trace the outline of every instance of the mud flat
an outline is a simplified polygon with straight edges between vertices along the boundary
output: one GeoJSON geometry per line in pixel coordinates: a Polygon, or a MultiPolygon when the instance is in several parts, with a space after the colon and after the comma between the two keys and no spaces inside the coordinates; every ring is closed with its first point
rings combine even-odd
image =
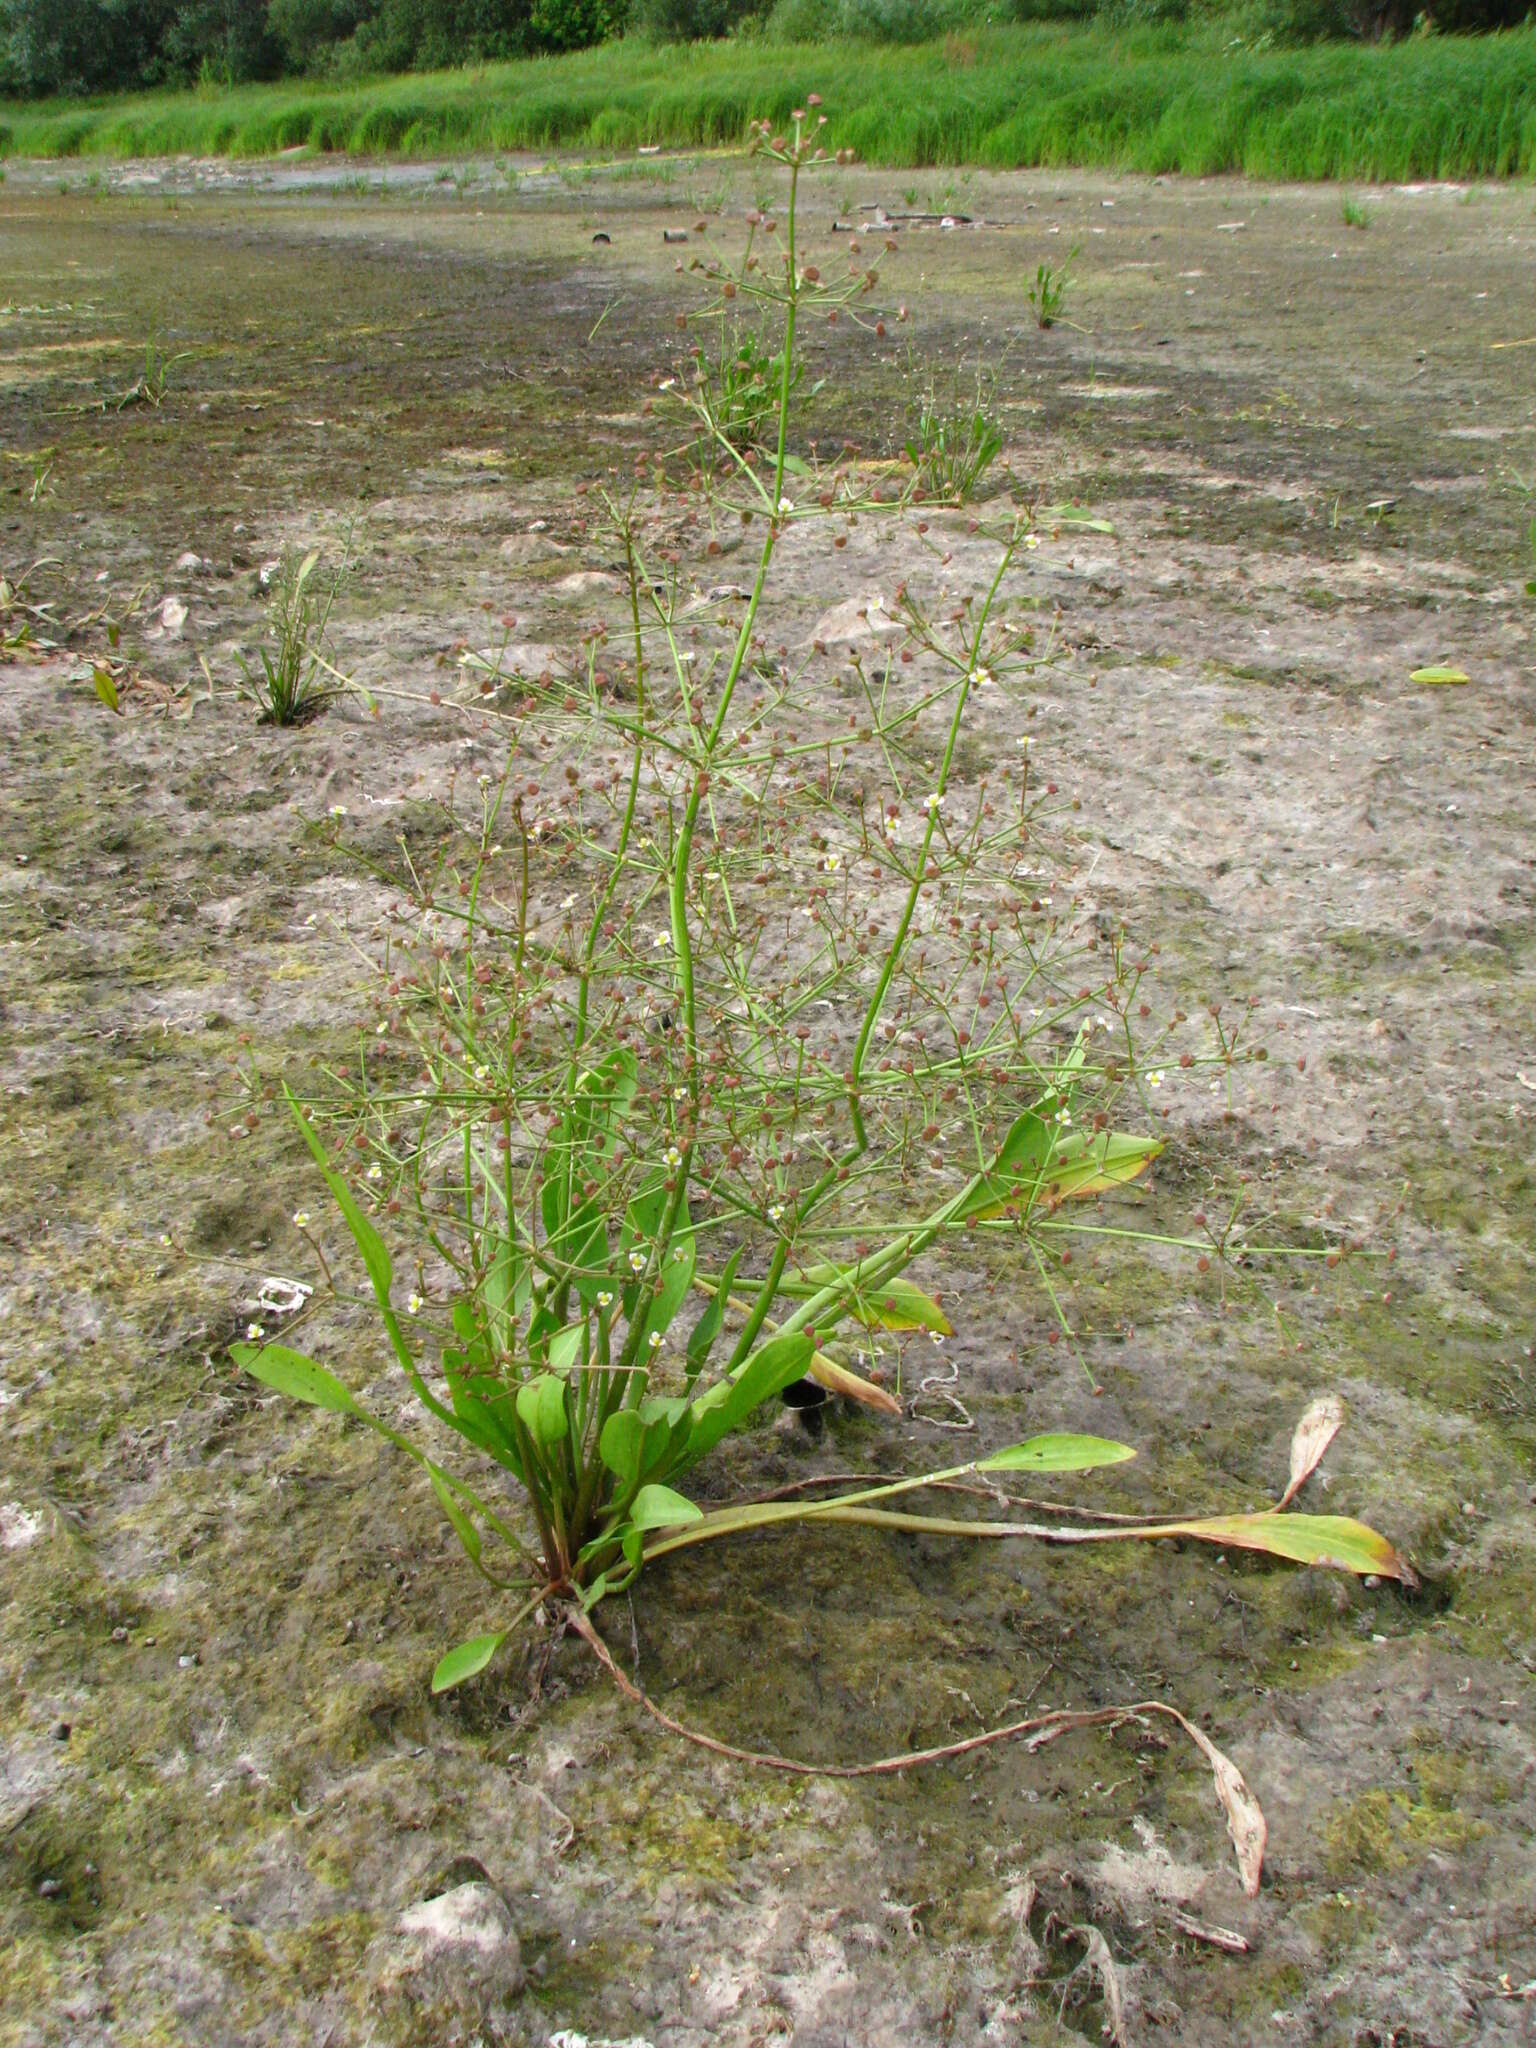
{"type": "MultiPolygon", "coordinates": [[[[1259,1792],[1272,1830],[1264,1891],[1243,1898],[1200,1764],[1127,1735],[997,1749],[920,1777],[845,1786],[761,1777],[654,1738],[568,1644],[434,1703],[427,1673],[485,1614],[432,1503],[372,1441],[261,1397],[223,1356],[266,1275],[318,1280],[289,1219],[318,1189],[281,1117],[246,1113],[230,1065],[342,1051],[368,1005],[363,963],[434,799],[500,760],[454,652],[501,636],[561,649],[616,601],[579,483],[651,446],[644,385],[674,354],[692,247],[729,239],[762,180],[713,158],[619,166],[484,164],[313,181],[181,164],[79,176],[17,166],[0,192],[0,568],[74,620],[110,601],[136,683],[113,720],[89,683],[91,639],[0,665],[0,1174],[0,1835],[0,2042],[29,2044],[646,2040],[665,2047],[1097,2041],[1107,2011],[1070,1927],[1103,1934],[1137,2044],[1522,2043],[1532,2027],[1536,1432],[1536,607],[1525,597],[1536,464],[1530,193],[1512,188],[1381,190],[1351,231],[1332,192],[1220,182],[840,173],[807,221],[825,261],[864,201],[997,225],[902,229],[888,282],[913,316],[883,340],[819,339],[809,434],[893,456],[923,378],[991,372],[1015,480],[1110,520],[1114,535],[1048,534],[1027,575],[1059,614],[1060,661],[973,737],[966,776],[994,773],[1027,717],[1037,768],[1061,789],[1066,892],[1151,946],[1158,1013],[1247,1006],[1271,1053],[1230,1102],[1167,1073],[1167,1155],[1136,1222],[1177,1234],[1247,1191],[1257,1236],[1303,1243],[1327,1221],[1366,1246],[1337,1272],[1273,1267],[1223,1305],[1219,1269],[1105,1249],[1078,1259],[1066,1295],[1078,1356],[1030,1276],[1000,1260],[942,1273],[960,1335],[904,1379],[947,1378],[984,1441],[1052,1425],[1126,1437],[1143,1451],[1110,1506],[1248,1506],[1278,1492],[1301,1407],[1334,1388],[1350,1417],[1308,1498],[1375,1521],[1423,1571],[1420,1593],[1169,1549],[1084,1557],[810,1535],[658,1568],[613,1640],[668,1710],[731,1739],[830,1761],[952,1738],[1034,1706],[1167,1698],[1207,1725],[1259,1792]],[[279,734],[223,689],[260,623],[259,571],[287,542],[341,546],[358,561],[336,618],[340,664],[384,695],[279,734]],[[1080,244],[1069,325],[1038,333],[1023,296],[1036,264],[1080,244]],[[152,341],[167,365],[162,402],[124,404],[152,341]],[[1465,670],[1464,688],[1413,684],[1435,662],[1465,670]],[[458,1962],[422,1958],[452,1920],[458,1962]]],[[[986,557],[966,514],[891,519],[794,557],[780,631],[802,641],[830,609],[950,550],[957,583],[986,557]]],[[[933,1388],[900,1426],[843,1416],[820,1439],[778,1429],[739,1445],[721,1485],[933,1459],[960,1413],[933,1388]]],[[[318,1294],[305,1342],[365,1380],[383,1371],[366,1318],[318,1294]]]]}

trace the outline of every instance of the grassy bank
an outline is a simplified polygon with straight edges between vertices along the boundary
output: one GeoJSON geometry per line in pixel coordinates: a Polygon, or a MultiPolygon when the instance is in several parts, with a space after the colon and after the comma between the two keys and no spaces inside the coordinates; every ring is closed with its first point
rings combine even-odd
{"type": "Polygon", "coordinates": [[[260,157],[297,146],[370,155],[564,148],[615,151],[646,143],[679,146],[738,143],[750,117],[782,118],[805,92],[819,90],[836,119],[836,141],[886,164],[1077,165],[1198,174],[1238,171],[1270,178],[1383,180],[1501,176],[1536,171],[1536,30],[1485,37],[1418,39],[1392,47],[1333,46],[1251,52],[1162,35],[1038,26],[994,30],[920,46],[717,44],[659,50],[629,41],[559,58],[321,88],[291,84],[0,109],[0,153],[48,157],[194,154],[260,157]]]}

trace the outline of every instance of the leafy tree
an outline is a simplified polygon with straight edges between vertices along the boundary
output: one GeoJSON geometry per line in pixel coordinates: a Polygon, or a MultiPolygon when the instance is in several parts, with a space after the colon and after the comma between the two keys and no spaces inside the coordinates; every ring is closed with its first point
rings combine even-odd
{"type": "Polygon", "coordinates": [[[9,88],[26,95],[79,94],[153,81],[164,74],[162,50],[172,13],[171,0],[0,0],[0,44],[6,53],[0,67],[6,74],[9,88]]]}
{"type": "Polygon", "coordinates": [[[227,84],[274,76],[280,67],[281,49],[269,26],[266,0],[180,0],[165,36],[164,55],[167,69],[180,77],[201,77],[227,84]]]}
{"type": "Polygon", "coordinates": [[[278,48],[282,69],[292,74],[322,68],[339,47],[353,37],[361,25],[377,12],[376,0],[267,0],[266,18],[268,31],[278,48]]]}

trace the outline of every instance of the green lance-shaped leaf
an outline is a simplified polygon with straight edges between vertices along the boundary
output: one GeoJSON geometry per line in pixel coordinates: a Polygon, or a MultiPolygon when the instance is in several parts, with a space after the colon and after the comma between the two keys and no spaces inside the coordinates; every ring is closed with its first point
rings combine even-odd
{"type": "Polygon", "coordinates": [[[640,1487],[626,1519],[630,1527],[643,1531],[676,1526],[702,1520],[702,1510],[693,1502],[665,1485],[653,1483],[640,1487]]]}
{"type": "Polygon", "coordinates": [[[686,1349],[686,1368],[690,1384],[697,1378],[721,1332],[735,1275],[744,1247],[738,1246],[729,1259],[711,1297],[689,1336],[686,1349]]]}
{"type": "Polygon", "coordinates": [[[638,1476],[646,1428],[639,1415],[633,1409],[621,1409],[609,1416],[603,1427],[599,1441],[599,1453],[603,1463],[620,1481],[623,1488],[633,1486],[638,1476]]]}
{"type": "Polygon", "coordinates": [[[1131,1460],[1136,1454],[1132,1447],[1115,1441],[1084,1435],[1048,1433],[1007,1447],[977,1462],[972,1469],[979,1471],[1018,1471],[1059,1472],[1082,1471],[1131,1460]]]}
{"type": "Polygon", "coordinates": [[[313,1360],[280,1344],[260,1346],[243,1343],[230,1346],[230,1356],[241,1369],[290,1398],[334,1412],[349,1415],[408,1455],[426,1470],[436,1493],[473,1562],[481,1564],[481,1538],[459,1503],[466,1503],[515,1550],[522,1547],[505,1521],[467,1486],[447,1472],[402,1433],[369,1412],[333,1374],[313,1360]]]}
{"type": "Polygon", "coordinates": [[[760,1406],[804,1374],[815,1348],[804,1331],[776,1335],[758,1348],[732,1377],[717,1382],[691,1404],[693,1426],[677,1470],[695,1462],[760,1406]]]}
{"type": "Polygon", "coordinates": [[[482,1634],[463,1643],[444,1655],[433,1671],[431,1689],[435,1695],[464,1682],[485,1669],[505,1639],[506,1631],[482,1634]]]}
{"type": "Polygon", "coordinates": [[[384,1241],[357,1203],[343,1178],[333,1170],[321,1141],[301,1111],[298,1102],[285,1083],[284,1094],[291,1113],[349,1227],[363,1259],[391,1346],[418,1399],[433,1415],[462,1435],[466,1433],[452,1409],[438,1398],[421,1374],[391,1301],[392,1265],[384,1241]]]}
{"type": "Polygon", "coordinates": [[[361,1405],[339,1379],[315,1361],[282,1345],[271,1344],[260,1347],[242,1342],[230,1347],[230,1356],[243,1371],[290,1398],[331,1411],[369,1420],[361,1405]]]}
{"type": "Polygon", "coordinates": [[[392,1263],[383,1240],[369,1218],[362,1211],[344,1180],[333,1169],[321,1140],[301,1112],[295,1098],[285,1089],[294,1118],[356,1242],[377,1299],[382,1307],[390,1311],[390,1291],[392,1283],[392,1263]]]}
{"type": "Polygon", "coordinates": [[[434,1466],[428,1466],[430,1481],[440,1504],[471,1561],[478,1567],[483,1568],[481,1536],[474,1523],[455,1498],[444,1474],[434,1466]]]}
{"type": "Polygon", "coordinates": [[[1059,527],[1113,536],[1115,529],[1112,522],[1075,503],[1039,506],[1033,515],[1037,526],[1059,527]]]}
{"type": "Polygon", "coordinates": [[[563,1326],[551,1336],[548,1343],[547,1360],[552,1371],[564,1373],[579,1362],[586,1328],[584,1323],[563,1326]]]}
{"type": "Polygon", "coordinates": [[[659,1283],[645,1318],[645,1341],[654,1336],[664,1336],[691,1288],[696,1258],[695,1242],[685,1202],[680,1209],[676,1228],[659,1277],[659,1283]]]}
{"type": "Polygon", "coordinates": [[[533,1441],[546,1450],[560,1444],[568,1434],[567,1391],[565,1382],[554,1374],[544,1373],[526,1382],[519,1388],[516,1399],[517,1414],[533,1441]]]}
{"type": "Polygon", "coordinates": [[[1459,686],[1469,684],[1471,679],[1466,672],[1456,667],[1431,665],[1419,668],[1411,672],[1410,679],[1417,684],[1432,686],[1459,686]]]}

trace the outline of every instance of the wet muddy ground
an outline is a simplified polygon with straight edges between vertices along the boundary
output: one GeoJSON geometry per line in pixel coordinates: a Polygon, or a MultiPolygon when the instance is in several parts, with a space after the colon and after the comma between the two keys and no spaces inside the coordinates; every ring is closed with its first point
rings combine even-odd
{"type": "MultiPolygon", "coordinates": [[[[516,633],[558,649],[617,602],[575,486],[649,445],[640,401],[695,294],[674,263],[735,233],[767,174],[691,159],[605,169],[482,163],[439,172],[11,167],[0,195],[0,570],[78,631],[1,664],[0,1519],[0,2040],[8,2044],[647,2041],[665,2047],[1097,2041],[1110,2014],[1081,1929],[1103,1936],[1133,2043],[1448,2044],[1532,2039],[1536,1428],[1536,608],[1524,594],[1536,484],[1536,219],[1528,189],[1382,191],[1350,229],[1335,191],[1082,177],[838,172],[807,215],[823,263],[864,200],[995,224],[902,229],[886,282],[912,313],[883,340],[820,336],[808,434],[893,455],[924,379],[990,375],[1018,487],[1091,507],[1115,533],[1048,538],[1022,575],[1060,614],[1061,660],[976,729],[965,773],[991,771],[1030,714],[1037,764],[1063,792],[1064,888],[1156,954],[1157,1013],[1247,1004],[1271,1054],[1227,1100],[1169,1070],[1165,1161],[1124,1220],[1177,1234],[1244,1191],[1272,1241],[1362,1240],[1342,1269],[1271,1264],[1223,1304],[1219,1273],[1135,1250],[1083,1259],[1068,1298],[1076,1356],[1030,1277],[1005,1261],[935,1274],[959,1326],[945,1359],[976,1436],[944,1434],[950,1404],[744,1438],[714,1483],[765,1486],[817,1468],[930,1464],[1038,1427],[1086,1427],[1139,1445],[1139,1463],[1083,1496],[1120,1508],[1249,1506],[1275,1496],[1302,1406],[1335,1388],[1350,1417],[1306,1500],[1375,1521],[1423,1572],[1417,1594],[1202,1552],[966,1552],[846,1531],[681,1557],[608,1622],[620,1656],[672,1713],[730,1739],[829,1761],[952,1739],[1031,1707],[1167,1698],[1201,1721],[1247,1774],[1271,1824],[1264,1890],[1244,1898],[1199,1759],[1125,1733],[990,1750],[920,1776],[846,1785],[756,1775],[660,1737],[566,1644],[434,1702],[431,1663],[487,1616],[430,1498],[374,1440],[266,1399],[224,1356],[265,1275],[319,1280],[290,1214],[320,1193],[289,1127],[241,1103],[231,1063],[292,1064],[350,1043],[380,918],[432,798],[499,761],[451,651],[516,633]],[[229,688],[262,620],[256,574],[287,543],[343,546],[357,558],[335,620],[340,665],[386,695],[279,734],[229,688]],[[482,1949],[427,1968],[399,1916],[468,1879],[502,1899],[482,1949]],[[1036,264],[1078,248],[1067,324],[1039,333],[1024,298],[1036,264]],[[122,623],[123,716],[95,698],[103,608],[122,623]],[[152,349],[161,402],[124,404],[152,349]],[[1428,663],[1462,667],[1464,688],[1413,684],[1428,663]]],[[[775,614],[786,642],[932,556],[897,514],[795,549],[775,614]]],[[[391,1386],[367,1319],[317,1294],[304,1342],[361,1382],[391,1386]]],[[[988,558],[964,514],[937,518],[957,585],[988,558]]]]}

